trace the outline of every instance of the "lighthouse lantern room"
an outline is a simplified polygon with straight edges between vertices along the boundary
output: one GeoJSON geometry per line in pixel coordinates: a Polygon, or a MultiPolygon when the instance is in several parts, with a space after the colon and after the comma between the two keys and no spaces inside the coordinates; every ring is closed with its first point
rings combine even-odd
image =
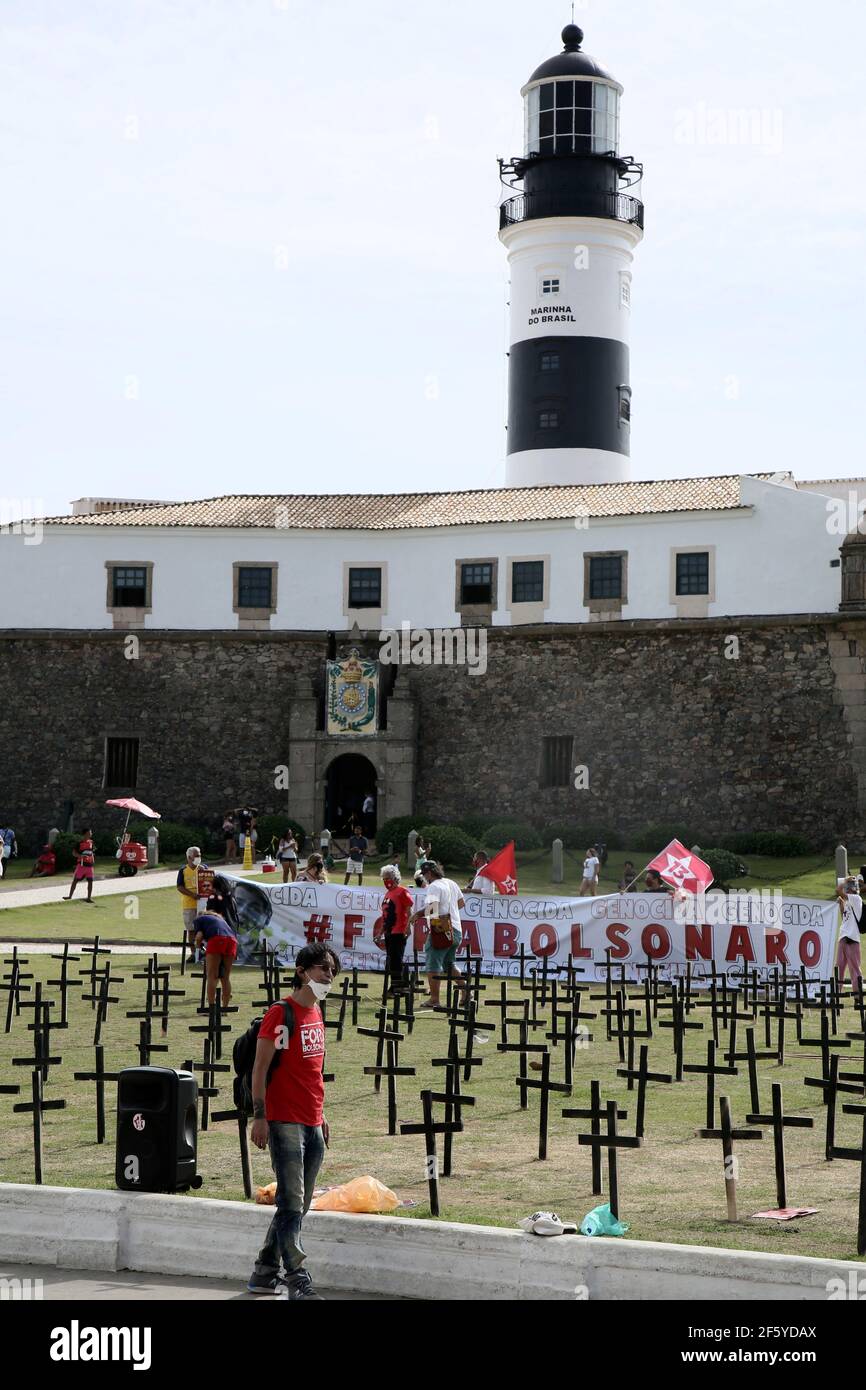
{"type": "Polygon", "coordinates": [[[643,234],[644,210],[640,195],[642,166],[618,153],[621,85],[581,48],[583,32],[572,24],[562,31],[563,51],[538,67],[522,90],[525,106],[524,155],[499,164],[509,195],[500,207],[500,238],[508,252],[511,283],[507,483],[512,486],[623,481],[629,477],[631,406],[628,347],[633,253],[643,234]]]}

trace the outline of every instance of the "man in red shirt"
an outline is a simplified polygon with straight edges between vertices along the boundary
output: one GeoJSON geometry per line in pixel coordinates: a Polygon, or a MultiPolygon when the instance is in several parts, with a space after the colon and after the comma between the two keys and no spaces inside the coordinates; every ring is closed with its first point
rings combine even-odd
{"type": "Polygon", "coordinates": [[[311,1277],[303,1267],[306,1256],[300,1241],[302,1220],[309,1208],[330,1132],[323,1115],[324,1087],[325,1027],[318,1003],[326,997],[340,968],[336,953],[322,942],[303,946],[296,956],[293,991],[286,1001],[273,1005],[265,1015],[259,1031],[252,1080],[253,1111],[252,1142],[259,1148],[269,1147],[276,1184],[276,1211],[247,1287],[251,1293],[275,1294],[293,1299],[316,1299],[311,1277]],[[280,1275],[280,1260],[285,1268],[285,1278],[280,1275]]]}
{"type": "Polygon", "coordinates": [[[414,905],[412,896],[406,888],[402,887],[399,867],[393,863],[381,867],[380,873],[386,890],[382,902],[382,925],[384,930],[390,985],[392,994],[404,993],[407,988],[404,973],[403,959],[409,930],[409,918],[414,905]]]}

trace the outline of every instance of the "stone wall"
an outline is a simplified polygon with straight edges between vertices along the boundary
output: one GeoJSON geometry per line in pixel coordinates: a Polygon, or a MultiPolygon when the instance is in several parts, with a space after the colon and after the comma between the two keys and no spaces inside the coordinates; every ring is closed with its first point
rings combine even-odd
{"type": "MultiPolygon", "coordinates": [[[[451,667],[415,667],[401,675],[418,704],[415,809],[430,819],[448,819],[473,811],[543,821],[563,820],[629,831],[653,822],[687,821],[711,836],[738,829],[777,828],[805,833],[822,843],[859,837],[858,785],[865,796],[863,625],[848,617],[821,616],[801,619],[632,623],[489,630],[486,676],[451,667]],[[589,790],[540,786],[542,738],[547,735],[574,735],[574,761],[589,770],[589,790]],[[732,631],[740,644],[735,660],[724,655],[732,631]]],[[[285,809],[285,794],[273,790],[273,768],[289,761],[290,707],[294,685],[320,681],[328,644],[324,634],[141,635],[138,660],[126,660],[122,633],[23,635],[3,632],[0,637],[0,820],[15,823],[23,842],[59,821],[65,800],[76,802],[76,825],[115,826],[102,784],[105,735],[137,735],[141,740],[138,794],[170,819],[215,822],[225,808],[250,797],[262,812],[285,809]]]]}

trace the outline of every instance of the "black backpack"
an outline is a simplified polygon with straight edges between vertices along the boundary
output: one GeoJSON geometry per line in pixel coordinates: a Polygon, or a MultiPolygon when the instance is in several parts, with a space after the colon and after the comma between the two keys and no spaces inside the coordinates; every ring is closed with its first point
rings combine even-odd
{"type": "MultiPolygon", "coordinates": [[[[241,1113],[249,1117],[253,1116],[252,1075],[260,1027],[263,1021],[263,1017],[254,1020],[247,1030],[233,1043],[232,1060],[235,1074],[233,1082],[233,1096],[236,1109],[241,1113]]],[[[294,1010],[288,1002],[284,1000],[280,1002],[283,1007],[288,1038],[290,1041],[294,1028],[294,1010]]],[[[268,1070],[266,1084],[269,1084],[273,1073],[280,1061],[283,1049],[277,1049],[268,1070]]]]}

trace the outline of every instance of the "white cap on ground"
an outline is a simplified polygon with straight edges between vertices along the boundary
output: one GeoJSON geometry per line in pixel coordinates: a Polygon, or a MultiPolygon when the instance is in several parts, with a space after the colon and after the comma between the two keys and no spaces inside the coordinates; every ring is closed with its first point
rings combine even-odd
{"type": "Polygon", "coordinates": [[[522,1219],[518,1224],[520,1228],[527,1232],[542,1236],[552,1236],[577,1232],[576,1224],[563,1222],[555,1212],[541,1211],[522,1219]]]}

